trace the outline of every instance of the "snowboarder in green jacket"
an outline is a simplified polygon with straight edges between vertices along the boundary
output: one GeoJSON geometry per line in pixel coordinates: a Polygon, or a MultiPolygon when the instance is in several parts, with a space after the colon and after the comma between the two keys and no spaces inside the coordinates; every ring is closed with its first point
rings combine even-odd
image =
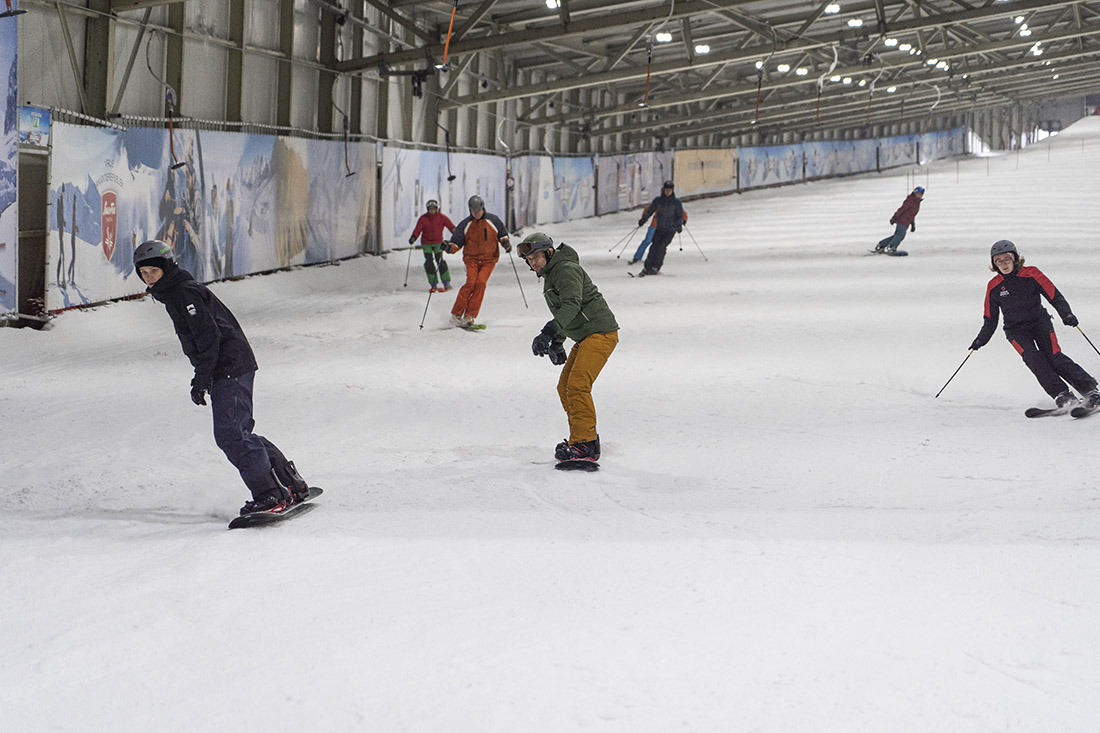
{"type": "Polygon", "coordinates": [[[591,394],[592,386],[617,344],[619,327],[609,306],[580,264],[577,252],[566,244],[556,245],[550,236],[536,231],[527,237],[517,246],[517,252],[543,282],[543,294],[553,317],[533,340],[532,349],[535,356],[548,356],[552,364],[563,365],[557,388],[562,405],[568,417],[569,437],[556,446],[555,458],[560,461],[597,461],[600,456],[600,445],[596,427],[596,413],[591,394]],[[563,344],[567,336],[576,342],[567,356],[563,344]]]}

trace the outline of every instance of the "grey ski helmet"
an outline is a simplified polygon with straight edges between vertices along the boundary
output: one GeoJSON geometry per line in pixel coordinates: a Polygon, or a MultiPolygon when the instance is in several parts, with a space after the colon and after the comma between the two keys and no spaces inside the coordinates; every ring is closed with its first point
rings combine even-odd
{"type": "Polygon", "coordinates": [[[166,242],[159,240],[148,240],[139,245],[134,251],[133,257],[135,271],[143,266],[157,267],[163,270],[168,269],[168,263],[175,263],[175,256],[173,250],[166,242]]]}
{"type": "Polygon", "coordinates": [[[1018,251],[1014,243],[1009,240],[999,240],[993,244],[990,251],[991,258],[997,255],[1005,253],[1011,253],[1018,258],[1018,251]]]}
{"type": "Polygon", "coordinates": [[[554,241],[550,236],[540,232],[533,232],[524,238],[516,248],[517,254],[525,260],[531,254],[538,251],[545,251],[548,259],[553,256],[554,248],[554,241]]]}
{"type": "Polygon", "coordinates": [[[426,207],[427,209],[434,208],[438,209],[439,207],[438,203],[435,199],[427,200],[426,207]]]}
{"type": "Polygon", "coordinates": [[[474,195],[469,198],[468,203],[468,207],[471,211],[482,210],[486,207],[483,198],[479,195],[474,195]]]}

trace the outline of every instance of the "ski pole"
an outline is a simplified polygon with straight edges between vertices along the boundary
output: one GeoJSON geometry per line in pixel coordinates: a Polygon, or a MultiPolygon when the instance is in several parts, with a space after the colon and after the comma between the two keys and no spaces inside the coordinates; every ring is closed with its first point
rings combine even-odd
{"type": "Polygon", "coordinates": [[[971,349],[964,360],[947,381],[940,391],[935,395],[934,399],[939,397],[939,396],[958,373],[966,362],[974,352],[974,349],[971,349]]]}
{"type": "Polygon", "coordinates": [[[402,287],[407,287],[410,267],[411,267],[411,252],[416,248],[413,244],[409,249],[409,253],[407,265],[404,286],[402,287]]]}
{"type": "Polygon", "coordinates": [[[617,258],[621,256],[622,251],[625,250],[626,246],[629,242],[630,239],[641,226],[639,225],[609,248],[608,252],[612,251],[622,243],[619,254],[618,252],[617,258]]]}
{"type": "Polygon", "coordinates": [[[1080,326],[1076,326],[1077,329],[1082,335],[1093,349],[1100,355],[1100,351],[1097,348],[1084,332],[1081,330],[1080,326]]]}
{"type": "Polygon", "coordinates": [[[428,305],[430,304],[431,297],[434,291],[435,290],[429,290],[429,294],[426,303],[424,313],[422,317],[422,320],[419,327],[422,331],[426,317],[428,309],[428,305]]]}
{"type": "Polygon", "coordinates": [[[514,270],[522,297],[525,305],[525,308],[529,308],[528,304],[525,297],[520,279],[516,265],[514,259],[510,250],[509,250],[508,254],[514,270]]]}
{"type": "Polygon", "coordinates": [[[703,257],[705,262],[709,262],[709,260],[695,239],[693,235],[687,227],[686,222],[684,225],[684,229],[688,231],[690,237],[695,244],[700,253],[703,257]]]}

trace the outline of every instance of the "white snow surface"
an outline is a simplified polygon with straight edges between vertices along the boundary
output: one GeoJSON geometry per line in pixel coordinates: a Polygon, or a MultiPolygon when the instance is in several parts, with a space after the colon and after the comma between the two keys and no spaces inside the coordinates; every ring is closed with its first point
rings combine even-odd
{"type": "MultiPolygon", "coordinates": [[[[506,255],[492,277],[476,334],[445,327],[454,292],[427,299],[421,255],[402,252],[212,285],[242,323],[257,354],[256,431],[274,440],[325,493],[312,512],[273,528],[227,531],[247,492],[212,440],[209,411],[188,401],[190,371],[162,306],[148,298],[62,315],[48,332],[0,328],[3,491],[0,495],[0,727],[7,731],[1094,731],[1100,728],[1100,499],[1096,473],[1099,419],[1024,419],[1025,407],[1051,403],[1001,333],[973,355],[939,398],[933,397],[964,358],[980,326],[991,242],[1007,237],[1065,293],[1087,335],[1099,345],[1100,117],[1020,153],[937,163],[908,178],[904,170],[688,202],[689,230],[671,246],[661,277],[628,279],[626,262],[643,233],[635,231],[620,258],[608,250],[635,227],[638,211],[541,228],[574,247],[621,323],[621,342],[594,387],[604,454],[598,474],[556,473],[550,454],[567,427],[555,390],[558,369],[529,351],[548,314],[534,275],[517,259],[527,309],[506,255]],[[906,259],[866,256],[910,187],[928,188],[906,259]]],[[[1064,351],[1099,376],[1100,358],[1079,332],[1056,323],[1064,351]]]]}

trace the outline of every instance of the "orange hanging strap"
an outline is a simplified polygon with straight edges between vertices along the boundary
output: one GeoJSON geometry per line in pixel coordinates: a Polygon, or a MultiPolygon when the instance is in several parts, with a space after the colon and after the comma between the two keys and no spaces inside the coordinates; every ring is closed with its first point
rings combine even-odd
{"type": "Polygon", "coordinates": [[[453,29],[454,21],[458,5],[458,0],[454,0],[447,37],[445,43],[444,54],[442,64],[445,66],[447,62],[450,41],[453,29]]]}

